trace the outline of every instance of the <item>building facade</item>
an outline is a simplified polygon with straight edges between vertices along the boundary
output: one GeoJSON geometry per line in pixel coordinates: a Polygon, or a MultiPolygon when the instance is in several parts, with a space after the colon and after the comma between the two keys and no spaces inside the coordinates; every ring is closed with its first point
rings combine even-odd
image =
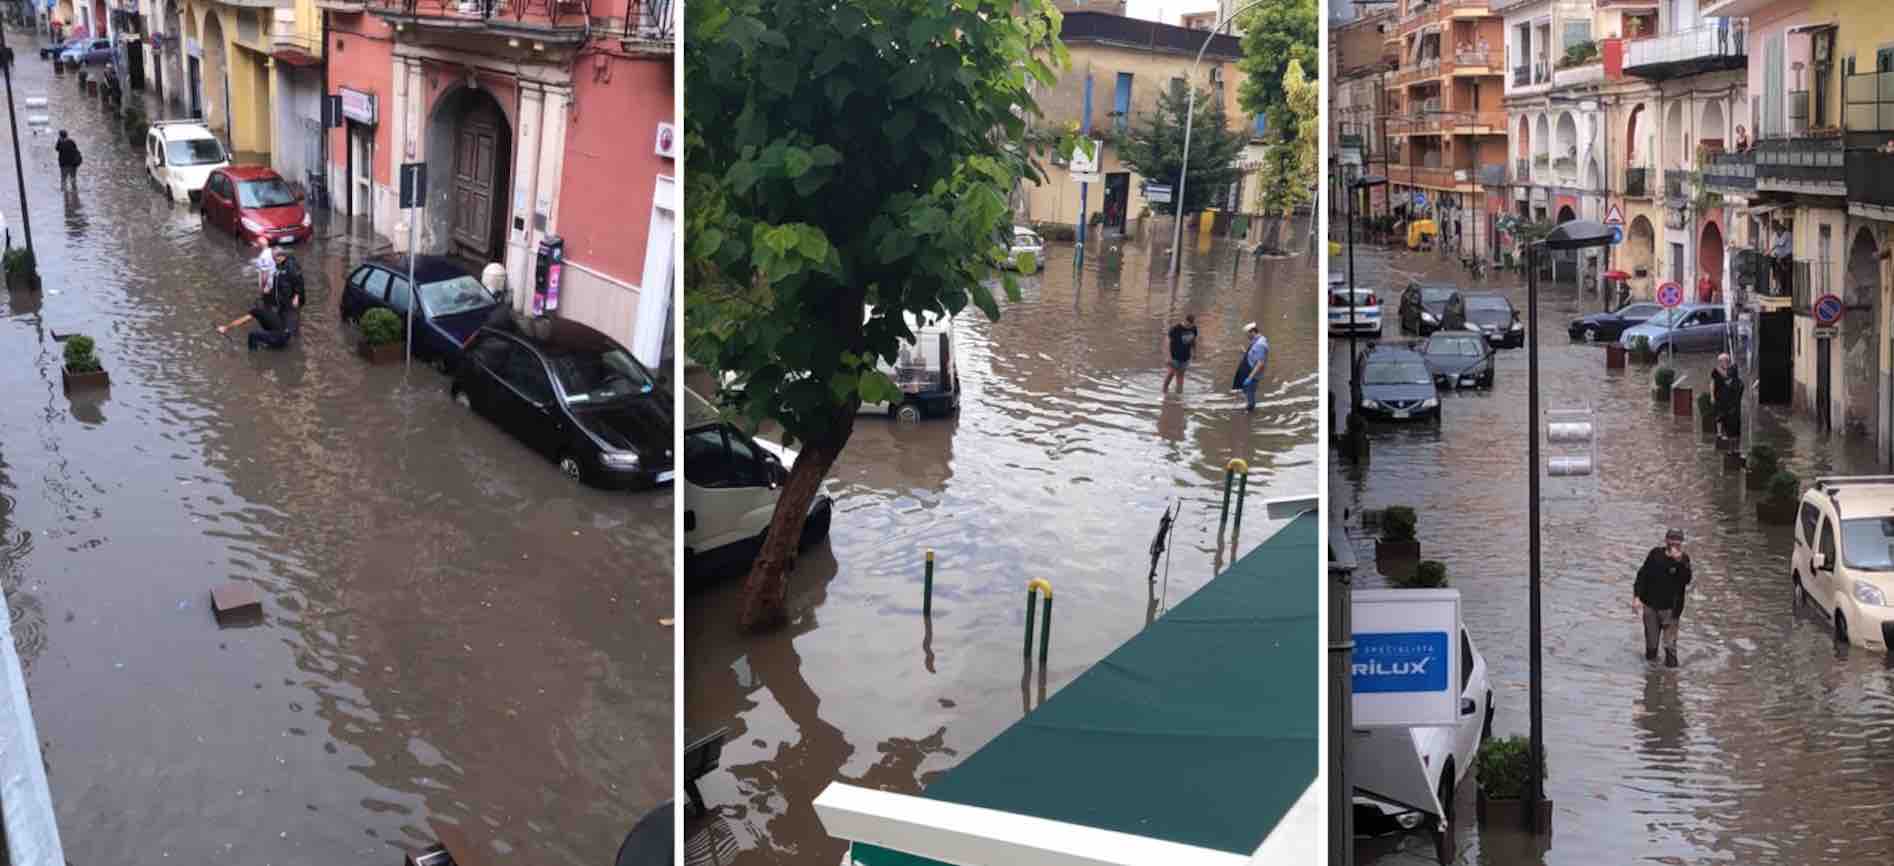
{"type": "MultiPolygon", "coordinates": [[[[1389,176],[1390,119],[1388,79],[1399,58],[1394,46],[1383,37],[1399,20],[1390,9],[1379,8],[1330,27],[1332,84],[1330,88],[1329,139],[1338,170],[1330,178],[1340,185],[1364,175],[1389,176]]],[[[1357,216],[1377,216],[1389,214],[1387,185],[1376,185],[1357,191],[1352,202],[1345,202],[1346,186],[1335,186],[1331,200],[1337,219],[1346,216],[1345,204],[1357,216]]]]}
{"type": "Polygon", "coordinates": [[[1441,241],[1468,255],[1490,257],[1496,248],[1496,221],[1505,208],[1507,135],[1503,83],[1505,40],[1503,21],[1484,0],[1400,0],[1400,17],[1383,37],[1397,52],[1397,65],[1387,81],[1389,112],[1399,118],[1391,123],[1392,155],[1388,173],[1394,210],[1413,218],[1433,219],[1440,225],[1441,241]]]}

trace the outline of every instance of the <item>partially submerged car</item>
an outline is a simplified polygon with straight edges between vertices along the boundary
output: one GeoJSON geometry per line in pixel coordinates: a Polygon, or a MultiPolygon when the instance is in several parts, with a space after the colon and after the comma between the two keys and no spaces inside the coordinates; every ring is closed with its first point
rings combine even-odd
{"type": "Polygon", "coordinates": [[[1363,355],[1357,373],[1361,382],[1361,412],[1368,420],[1389,420],[1396,421],[1428,419],[1438,423],[1440,416],[1440,403],[1434,377],[1423,356],[1409,348],[1381,345],[1363,355]]]}
{"type": "MultiPolygon", "coordinates": [[[[709,402],[685,387],[684,480],[684,554],[686,579],[744,570],[760,550],[784,483],[799,453],[762,437],[753,437],[723,419],[709,402]]],[[[798,546],[807,548],[825,539],[830,526],[833,500],[827,493],[819,493],[812,504],[798,546]]]]}
{"type": "Polygon", "coordinates": [[[1460,318],[1464,318],[1464,327],[1468,330],[1478,331],[1493,345],[1501,347],[1522,347],[1525,341],[1525,326],[1521,319],[1520,314],[1506,297],[1491,293],[1467,293],[1461,295],[1460,318]]]}
{"type": "Polygon", "coordinates": [[[1449,388],[1478,387],[1492,388],[1494,380],[1494,353],[1481,333],[1471,331],[1436,331],[1422,344],[1421,353],[1437,385],[1449,388]]]}
{"type": "Polygon", "coordinates": [[[1402,293],[1399,311],[1401,329],[1406,332],[1425,336],[1440,328],[1449,300],[1458,292],[1457,287],[1450,284],[1431,284],[1409,283],[1402,293]]]}
{"type": "Polygon", "coordinates": [[[1643,323],[1663,311],[1662,305],[1652,302],[1634,302],[1613,311],[1587,314],[1573,321],[1568,327],[1568,334],[1571,339],[1591,343],[1604,341],[1615,342],[1625,330],[1643,323]]]}

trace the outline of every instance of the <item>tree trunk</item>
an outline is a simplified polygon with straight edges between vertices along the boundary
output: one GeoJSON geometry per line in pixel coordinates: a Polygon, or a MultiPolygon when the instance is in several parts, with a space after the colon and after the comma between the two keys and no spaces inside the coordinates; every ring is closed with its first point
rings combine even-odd
{"type": "Polygon", "coordinates": [[[743,624],[747,629],[762,630],[776,627],[786,622],[787,579],[800,547],[801,536],[811,505],[830,469],[842,451],[852,430],[855,410],[850,406],[846,419],[839,424],[840,434],[832,443],[810,444],[798,455],[781,492],[762,546],[746,579],[743,624]]]}

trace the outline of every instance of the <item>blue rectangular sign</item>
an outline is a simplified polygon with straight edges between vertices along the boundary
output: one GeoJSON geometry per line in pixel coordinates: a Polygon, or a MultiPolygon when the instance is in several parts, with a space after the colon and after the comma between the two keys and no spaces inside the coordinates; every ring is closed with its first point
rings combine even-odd
{"type": "Polygon", "coordinates": [[[1408,693],[1445,691],[1449,686],[1449,633],[1435,632],[1359,633],[1353,635],[1352,681],[1354,693],[1408,693]]]}

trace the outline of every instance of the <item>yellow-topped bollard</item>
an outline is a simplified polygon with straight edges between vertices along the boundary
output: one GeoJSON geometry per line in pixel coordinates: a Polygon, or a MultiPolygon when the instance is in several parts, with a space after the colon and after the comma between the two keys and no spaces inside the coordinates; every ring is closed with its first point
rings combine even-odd
{"type": "Polygon", "coordinates": [[[1238,486],[1235,527],[1240,528],[1243,501],[1247,487],[1247,462],[1239,458],[1232,458],[1226,465],[1226,470],[1223,501],[1219,527],[1219,535],[1228,522],[1233,484],[1238,486]]]}
{"type": "Polygon", "coordinates": [[[1042,672],[1048,656],[1049,634],[1052,617],[1053,588],[1050,582],[1042,578],[1035,578],[1028,581],[1027,588],[1025,640],[1022,655],[1030,658],[1034,620],[1033,600],[1035,592],[1043,593],[1043,621],[1040,632],[1039,664],[1042,672]]]}

